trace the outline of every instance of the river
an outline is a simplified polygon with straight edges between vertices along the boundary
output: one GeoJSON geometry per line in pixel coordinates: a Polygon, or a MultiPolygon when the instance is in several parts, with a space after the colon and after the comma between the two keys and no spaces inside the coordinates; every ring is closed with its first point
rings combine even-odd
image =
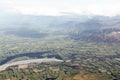
{"type": "Polygon", "coordinates": [[[38,59],[32,59],[19,61],[8,63],[4,64],[0,66],[0,71],[7,70],[5,69],[11,66],[23,64],[36,63],[49,62],[63,62],[63,60],[61,60],[54,58],[42,58],[38,59]]]}

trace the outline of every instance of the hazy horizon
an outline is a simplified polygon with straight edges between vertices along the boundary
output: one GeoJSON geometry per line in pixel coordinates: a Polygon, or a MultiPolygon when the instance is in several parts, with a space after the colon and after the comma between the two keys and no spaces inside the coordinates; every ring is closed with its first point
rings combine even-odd
{"type": "Polygon", "coordinates": [[[119,15],[120,11],[120,4],[119,6],[120,0],[98,0],[100,1],[96,0],[83,0],[85,1],[81,0],[18,0],[20,1],[16,0],[1,0],[0,3],[0,14],[14,14],[31,15],[42,15],[57,16],[65,14],[71,14],[88,15],[95,15],[110,16],[114,16],[119,15]]]}

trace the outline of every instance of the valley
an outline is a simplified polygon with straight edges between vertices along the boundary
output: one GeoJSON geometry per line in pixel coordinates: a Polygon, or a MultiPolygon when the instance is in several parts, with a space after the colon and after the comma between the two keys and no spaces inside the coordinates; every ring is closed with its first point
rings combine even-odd
{"type": "Polygon", "coordinates": [[[22,17],[21,16],[19,20],[19,24],[11,23],[11,26],[9,23],[9,29],[6,24],[5,28],[0,30],[0,66],[2,70],[0,72],[0,80],[45,80],[49,79],[58,80],[89,80],[102,80],[119,80],[120,78],[120,45],[119,40],[120,42],[120,37],[119,31],[120,33],[119,23],[120,19],[115,20],[115,22],[113,18],[109,18],[101,17],[99,20],[99,16],[97,19],[94,17],[91,19],[85,17],[85,20],[82,21],[78,19],[81,17],[81,16],[76,19],[67,18],[63,16],[62,15],[63,20],[60,16],[54,17],[43,16],[38,17],[30,16],[22,16],[26,18],[26,20],[23,25],[22,17]],[[31,20],[33,21],[29,21],[29,17],[31,20]],[[4,65],[8,65],[5,68],[4,65]],[[28,26],[30,27],[25,27],[23,26],[28,26]],[[44,21],[40,20],[43,19],[44,21]],[[3,66],[4,68],[1,67],[3,66]]]}

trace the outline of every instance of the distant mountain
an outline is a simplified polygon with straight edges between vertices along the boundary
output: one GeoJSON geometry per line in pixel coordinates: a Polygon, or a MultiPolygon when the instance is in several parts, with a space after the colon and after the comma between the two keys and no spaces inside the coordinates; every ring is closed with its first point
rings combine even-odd
{"type": "Polygon", "coordinates": [[[112,17],[114,18],[110,18],[103,20],[105,19],[101,19],[97,18],[99,19],[94,19],[94,18],[89,20],[89,21],[82,23],[75,24],[73,27],[74,30],[68,31],[70,36],[71,36],[72,39],[81,40],[89,41],[104,42],[120,42],[120,18],[116,17],[118,18],[112,17]],[[75,28],[77,29],[74,29],[75,28]]]}
{"type": "Polygon", "coordinates": [[[6,14],[4,16],[0,15],[1,19],[0,17],[0,28],[11,28],[9,27],[16,28],[25,26],[29,28],[30,27],[34,28],[39,27],[49,27],[47,26],[52,27],[57,27],[55,26],[61,24],[71,21],[77,21],[82,22],[88,20],[88,16],[83,15],[81,16],[66,15],[58,16],[41,16],[43,15],[39,16],[26,15],[16,14],[8,14],[10,15],[6,14]]]}
{"type": "MultiPolygon", "coordinates": [[[[25,35],[21,32],[29,32],[31,33],[27,34],[28,35],[30,36],[32,34],[32,35],[36,34],[38,35],[39,33],[37,32],[42,32],[44,33],[44,31],[49,31],[53,32],[54,31],[58,33],[63,33],[67,35],[70,35],[68,36],[72,38],[71,39],[81,40],[88,41],[105,42],[120,42],[120,16],[111,17],[103,16],[96,16],[90,15],[92,16],[82,15],[71,15],[53,16],[39,16],[23,15],[19,15],[15,14],[17,15],[8,15],[1,19],[3,19],[2,21],[0,18],[0,30],[3,29],[9,31],[8,33],[10,34],[13,33],[21,35],[25,35]],[[25,27],[27,27],[27,30],[25,31],[24,29],[22,30],[17,30],[25,27]],[[33,33],[31,30],[31,29],[34,30],[33,33]]],[[[40,34],[39,36],[41,36],[40,34]]]]}

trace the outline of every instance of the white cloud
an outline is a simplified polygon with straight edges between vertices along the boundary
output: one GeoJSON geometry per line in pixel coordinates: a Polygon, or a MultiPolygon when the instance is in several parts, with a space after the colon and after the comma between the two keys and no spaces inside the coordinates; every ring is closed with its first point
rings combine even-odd
{"type": "MultiPolygon", "coordinates": [[[[95,3],[89,3],[90,1],[89,0],[85,0],[86,2],[82,3],[82,0],[68,0],[64,1],[64,0],[58,2],[54,1],[56,2],[51,2],[48,0],[50,2],[47,2],[47,0],[44,1],[36,0],[34,2],[31,0],[19,0],[21,1],[15,0],[0,0],[0,10],[1,10],[0,12],[13,13],[19,13],[29,15],[60,15],[62,11],[63,12],[69,12],[81,14],[83,13],[84,14],[88,14],[105,15],[112,16],[116,15],[120,13],[120,5],[116,3],[115,0],[109,0],[109,1],[107,0],[107,2],[104,0],[100,1],[102,2],[100,3],[95,0],[92,1],[95,3]],[[87,1],[88,1],[89,1],[88,4],[87,1]],[[111,4],[113,3],[114,1],[114,4],[111,4]],[[109,2],[110,2],[110,3],[106,3],[109,2]],[[65,2],[62,2],[63,1],[65,2]],[[105,4],[104,2],[105,1],[105,4]]],[[[55,0],[51,0],[53,1],[55,0]]]]}

